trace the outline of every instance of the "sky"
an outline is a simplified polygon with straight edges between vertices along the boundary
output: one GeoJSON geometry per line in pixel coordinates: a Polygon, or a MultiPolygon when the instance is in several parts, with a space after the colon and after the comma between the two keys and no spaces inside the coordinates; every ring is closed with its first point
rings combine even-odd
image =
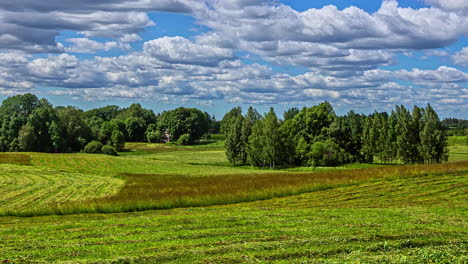
{"type": "Polygon", "coordinates": [[[468,118],[468,0],[313,0],[105,0],[20,0],[12,1],[0,0],[0,100],[16,94],[32,93],[57,105],[72,105],[87,109],[113,104],[126,107],[132,103],[138,103],[157,112],[182,106],[198,108],[213,114],[219,119],[234,106],[254,106],[264,113],[272,106],[279,114],[292,107],[312,106],[326,100],[331,103],[338,114],[343,115],[351,109],[367,114],[377,111],[391,111],[396,105],[423,106],[430,103],[442,117],[468,118]]]}

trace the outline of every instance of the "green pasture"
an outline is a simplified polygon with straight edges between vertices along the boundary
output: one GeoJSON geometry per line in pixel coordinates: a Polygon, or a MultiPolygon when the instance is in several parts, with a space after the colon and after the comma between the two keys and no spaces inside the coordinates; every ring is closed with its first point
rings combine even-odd
{"type": "Polygon", "coordinates": [[[180,146],[169,144],[127,143],[126,150],[116,157],[84,154],[0,153],[0,216],[0,263],[285,263],[467,263],[468,211],[468,149],[461,137],[449,137],[450,163],[438,165],[418,165],[412,166],[369,164],[352,164],[335,168],[300,168],[277,170],[258,169],[248,166],[232,167],[225,158],[222,142],[211,139],[194,146],[180,146]]]}
{"type": "Polygon", "coordinates": [[[36,217],[30,218],[0,217],[0,261],[7,263],[47,263],[51,262],[68,263],[466,263],[468,228],[466,206],[466,174],[415,177],[402,180],[385,180],[359,185],[255,202],[230,205],[162,210],[120,214],[96,214],[36,217]]]}

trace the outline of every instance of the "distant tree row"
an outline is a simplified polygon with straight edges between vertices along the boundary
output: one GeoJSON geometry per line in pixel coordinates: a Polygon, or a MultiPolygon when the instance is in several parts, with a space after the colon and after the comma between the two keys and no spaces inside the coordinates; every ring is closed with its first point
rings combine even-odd
{"type": "Polygon", "coordinates": [[[145,109],[139,104],[133,104],[127,108],[121,108],[113,105],[86,111],[71,106],[65,107],[54,107],[45,99],[38,99],[35,95],[29,94],[8,97],[0,107],[0,152],[13,151],[52,152],[75,152],[83,150],[91,152],[113,152],[103,145],[111,146],[116,150],[123,148],[125,141],[142,142],[142,141],[159,142],[173,141],[182,144],[191,144],[199,140],[210,131],[214,133],[219,132],[219,122],[209,115],[197,109],[187,108],[179,108],[156,115],[152,110],[145,109]],[[85,149],[90,142],[94,143],[85,149]]]}
{"type": "Polygon", "coordinates": [[[447,135],[452,136],[467,136],[468,139],[468,120],[453,118],[447,118],[441,121],[443,126],[447,129],[447,135]]]}
{"type": "Polygon", "coordinates": [[[383,113],[377,113],[367,116],[350,111],[346,116],[337,116],[332,107],[327,101],[318,105],[300,110],[294,108],[284,112],[284,120],[280,120],[272,109],[262,117],[254,108],[250,107],[244,116],[240,107],[234,108],[225,115],[221,122],[221,131],[226,135],[226,156],[233,165],[243,165],[248,164],[261,167],[294,166],[334,166],[347,163],[359,162],[369,163],[377,159],[381,162],[402,162],[406,164],[427,163],[439,163],[447,160],[447,139],[442,125],[434,109],[429,104],[425,109],[415,106],[412,113],[403,106],[397,106],[391,114],[383,113]]]}

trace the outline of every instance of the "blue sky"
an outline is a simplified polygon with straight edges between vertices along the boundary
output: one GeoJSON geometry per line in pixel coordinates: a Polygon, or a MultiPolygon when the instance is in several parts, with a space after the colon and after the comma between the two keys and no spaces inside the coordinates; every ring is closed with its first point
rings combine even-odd
{"type": "Polygon", "coordinates": [[[435,107],[442,117],[468,118],[468,3],[463,0],[392,0],[378,1],[356,0],[318,0],[314,1],[284,0],[234,0],[230,1],[210,0],[113,0],[92,2],[83,0],[54,0],[46,1],[22,0],[9,3],[0,3],[0,100],[12,95],[30,92],[49,99],[54,105],[73,105],[86,109],[114,104],[124,107],[137,102],[158,112],[180,106],[196,107],[220,117],[232,107],[240,105],[245,108],[252,105],[265,113],[272,105],[279,113],[291,107],[310,106],[326,100],[332,103],[339,115],[353,109],[359,112],[389,111],[397,104],[422,106],[429,103],[435,107]]]}

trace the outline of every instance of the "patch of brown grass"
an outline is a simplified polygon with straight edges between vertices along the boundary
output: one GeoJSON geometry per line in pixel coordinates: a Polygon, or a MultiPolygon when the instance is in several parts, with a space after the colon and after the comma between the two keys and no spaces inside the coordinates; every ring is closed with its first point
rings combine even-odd
{"type": "Polygon", "coordinates": [[[241,175],[195,177],[183,175],[137,174],[123,174],[128,179],[126,184],[120,192],[113,196],[99,199],[95,201],[99,204],[126,204],[126,207],[131,205],[155,208],[162,208],[182,206],[195,206],[232,203],[265,199],[353,185],[382,179],[405,178],[426,175],[431,175],[464,172],[468,171],[468,161],[452,163],[427,165],[412,165],[388,166],[364,169],[320,172],[296,173],[273,173],[241,175]]]}
{"type": "Polygon", "coordinates": [[[24,165],[31,165],[30,156],[26,154],[12,153],[2,153],[4,154],[0,154],[0,164],[5,164],[24,165]]]}

